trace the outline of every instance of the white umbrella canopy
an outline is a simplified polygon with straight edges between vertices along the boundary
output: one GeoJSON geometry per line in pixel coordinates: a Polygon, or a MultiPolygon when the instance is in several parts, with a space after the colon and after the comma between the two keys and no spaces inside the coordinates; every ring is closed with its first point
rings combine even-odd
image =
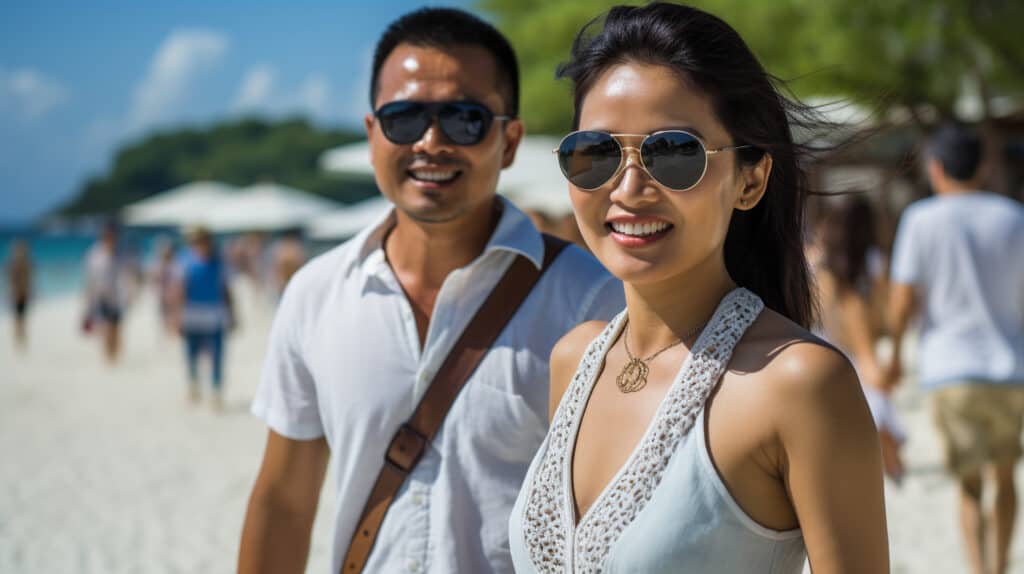
{"type": "Polygon", "coordinates": [[[123,217],[126,224],[136,226],[173,227],[204,224],[212,210],[221,200],[234,194],[238,188],[223,183],[211,181],[196,181],[165,191],[143,200],[134,203],[124,208],[123,217]]]}
{"type": "Polygon", "coordinates": [[[499,182],[498,191],[505,195],[521,208],[539,211],[551,217],[561,217],[572,213],[572,206],[569,198],[567,184],[558,166],[557,159],[553,151],[560,142],[560,138],[549,136],[526,136],[520,144],[513,164],[502,172],[499,182]]]}
{"type": "Polygon", "coordinates": [[[379,220],[392,208],[393,204],[383,196],[376,196],[336,210],[313,219],[306,227],[307,235],[313,240],[337,240],[346,239],[355,235],[365,228],[379,220]]]}
{"type": "MultiPolygon", "coordinates": [[[[557,165],[557,161],[552,151],[559,143],[559,138],[548,136],[526,136],[520,144],[513,165],[503,171],[499,179],[498,192],[506,196],[521,208],[541,211],[550,216],[564,216],[572,212],[565,181],[557,165]]],[[[363,141],[337,147],[324,152],[320,159],[321,168],[328,171],[352,175],[373,176],[373,169],[370,163],[368,142],[363,141]]]]}
{"type": "Polygon", "coordinates": [[[369,141],[359,141],[330,149],[322,153],[319,160],[321,170],[342,174],[373,177],[374,173],[370,160],[369,141]]]}
{"type": "Polygon", "coordinates": [[[304,191],[273,183],[263,183],[250,186],[224,197],[213,206],[211,212],[204,222],[213,232],[222,233],[249,231],[277,231],[301,227],[311,219],[319,215],[336,210],[340,204],[304,191]]]}

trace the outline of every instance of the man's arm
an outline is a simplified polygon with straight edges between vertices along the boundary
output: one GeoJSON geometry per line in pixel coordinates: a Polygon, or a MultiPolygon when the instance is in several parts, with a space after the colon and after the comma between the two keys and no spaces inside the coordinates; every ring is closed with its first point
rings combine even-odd
{"type": "Polygon", "coordinates": [[[329,448],[324,438],[304,441],[289,439],[270,430],[262,464],[250,498],[242,534],[238,566],[238,574],[284,574],[304,572],[308,556],[312,528],[329,457],[329,448]]]}
{"type": "Polygon", "coordinates": [[[892,354],[886,376],[886,386],[891,388],[897,384],[902,375],[901,363],[902,349],[902,339],[915,310],[916,304],[916,297],[912,284],[893,282],[890,287],[889,313],[890,335],[892,339],[892,354]]]}

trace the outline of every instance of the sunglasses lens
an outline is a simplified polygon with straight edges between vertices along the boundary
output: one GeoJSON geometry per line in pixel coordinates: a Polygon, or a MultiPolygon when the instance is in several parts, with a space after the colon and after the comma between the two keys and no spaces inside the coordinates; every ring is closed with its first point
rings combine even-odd
{"type": "Polygon", "coordinates": [[[391,142],[401,145],[407,145],[418,141],[423,135],[429,126],[431,119],[424,106],[415,102],[404,102],[400,101],[386,104],[379,109],[376,114],[380,122],[383,133],[391,142]]]}
{"type": "Polygon", "coordinates": [[[616,172],[621,162],[622,152],[617,142],[608,133],[593,131],[581,131],[569,135],[561,143],[558,150],[558,160],[562,173],[575,186],[585,190],[596,189],[608,181],[616,172]]]}
{"type": "Polygon", "coordinates": [[[644,163],[652,177],[665,186],[674,190],[685,190],[693,187],[702,179],[706,166],[706,155],[703,145],[696,137],[686,132],[678,131],[668,131],[654,134],[648,137],[642,145],[641,152],[644,163]]]}
{"type": "Polygon", "coordinates": [[[481,105],[472,103],[451,103],[442,107],[439,113],[439,120],[440,126],[445,135],[454,143],[460,145],[473,145],[479,143],[486,135],[493,119],[492,111],[481,105]]]}

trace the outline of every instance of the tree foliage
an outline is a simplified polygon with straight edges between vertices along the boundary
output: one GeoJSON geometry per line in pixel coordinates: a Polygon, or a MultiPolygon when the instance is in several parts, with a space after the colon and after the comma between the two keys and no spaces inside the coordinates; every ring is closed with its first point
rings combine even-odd
{"type": "Polygon", "coordinates": [[[61,211],[67,214],[109,213],[125,205],[188,182],[199,180],[214,180],[240,186],[266,181],[277,182],[344,202],[358,201],[375,193],[373,182],[344,178],[325,173],[317,166],[320,155],[329,148],[363,139],[361,133],[318,129],[301,119],[273,122],[252,118],[200,128],[188,128],[153,134],[140,141],[128,144],[118,151],[108,172],[87,181],[76,196],[61,211]]]}
{"type": "MultiPolygon", "coordinates": [[[[995,96],[1019,97],[1024,91],[1024,36],[1017,31],[1024,18],[1024,2],[1009,0],[779,0],[755,3],[748,0],[696,0],[693,4],[722,18],[736,28],[770,73],[786,81],[798,97],[825,96],[863,103],[881,114],[900,109],[922,125],[957,115],[956,101],[966,88],[980,96],[981,116],[967,119],[984,119],[992,113],[987,104],[995,96]]],[[[585,23],[618,2],[603,0],[578,0],[571,2],[549,2],[537,0],[479,0],[478,8],[494,17],[498,26],[509,36],[520,57],[523,82],[523,116],[531,132],[564,133],[571,124],[570,85],[554,81],[555,66],[567,59],[574,36],[585,23]]]]}

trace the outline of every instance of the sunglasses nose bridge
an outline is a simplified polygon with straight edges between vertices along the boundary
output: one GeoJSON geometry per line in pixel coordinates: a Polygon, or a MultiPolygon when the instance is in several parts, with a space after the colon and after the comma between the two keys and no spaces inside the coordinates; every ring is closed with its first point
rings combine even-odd
{"type": "Polygon", "coordinates": [[[620,145],[622,156],[622,169],[628,168],[631,162],[635,165],[643,167],[643,162],[640,148],[635,146],[628,146],[620,145]]]}
{"type": "Polygon", "coordinates": [[[639,169],[645,177],[653,179],[646,165],[643,160],[643,156],[640,147],[620,145],[622,156],[619,172],[624,175],[631,166],[639,169]]]}
{"type": "Polygon", "coordinates": [[[431,110],[427,115],[428,122],[423,132],[417,140],[412,144],[414,149],[429,150],[441,148],[446,149],[455,144],[441,127],[439,113],[437,110],[431,110]]]}

